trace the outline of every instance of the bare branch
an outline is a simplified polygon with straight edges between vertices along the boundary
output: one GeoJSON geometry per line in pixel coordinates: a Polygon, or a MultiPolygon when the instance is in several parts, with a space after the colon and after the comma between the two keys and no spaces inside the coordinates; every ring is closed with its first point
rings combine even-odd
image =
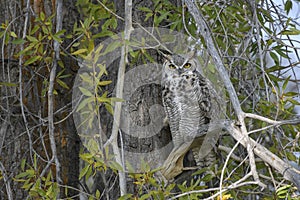
{"type": "MultiPolygon", "coordinates": [[[[55,138],[54,129],[55,129],[54,124],[54,115],[53,96],[54,84],[56,75],[57,65],[60,58],[60,51],[59,46],[60,46],[59,42],[55,40],[53,45],[54,47],[55,55],[53,61],[53,65],[50,74],[49,82],[48,99],[48,116],[49,132],[49,136],[52,154],[52,156],[54,160],[56,168],[56,180],[60,185],[62,182],[60,175],[60,163],[57,154],[55,138]]],[[[62,0],[57,0],[56,3],[56,32],[59,32],[62,28],[62,4],[63,4],[62,0]]],[[[57,198],[58,199],[60,198],[60,194],[58,191],[57,198]]]]}
{"type": "MultiPolygon", "coordinates": [[[[237,95],[233,86],[230,80],[229,76],[221,58],[219,51],[216,47],[214,43],[210,29],[206,23],[204,18],[194,1],[186,0],[185,2],[197,25],[202,35],[207,46],[207,52],[211,55],[215,65],[226,88],[229,94],[230,99],[238,119],[241,127],[242,134],[247,135],[247,131],[244,120],[244,115],[239,102],[237,95]]],[[[253,152],[252,150],[253,148],[249,140],[246,148],[248,152],[251,166],[251,170],[254,177],[258,179],[258,172],[257,174],[254,158],[253,152]]],[[[248,137],[245,138],[248,139],[248,137]]]]}
{"type": "Polygon", "coordinates": [[[202,15],[196,5],[194,1],[190,0],[186,0],[185,2],[190,12],[194,18],[197,25],[200,30],[202,36],[203,34],[203,37],[207,46],[207,50],[210,55],[211,55],[215,65],[226,88],[229,94],[232,104],[237,115],[240,119],[241,116],[240,116],[243,112],[240,106],[240,103],[238,99],[237,95],[228,75],[228,73],[224,65],[218,50],[215,45],[213,39],[211,35],[211,32],[202,15]]]}
{"type": "MultiPolygon", "coordinates": [[[[19,95],[21,111],[23,119],[25,126],[26,131],[28,136],[29,146],[29,150],[31,162],[33,163],[33,157],[32,148],[33,150],[31,134],[28,127],[28,123],[27,119],[25,115],[23,99],[23,91],[22,70],[23,55],[21,54],[19,58],[19,95]]],[[[25,20],[23,32],[22,39],[25,39],[26,37],[27,30],[27,26],[29,22],[29,14],[30,4],[30,0],[27,0],[26,4],[26,8],[27,12],[25,16],[25,20]]],[[[22,51],[24,48],[24,44],[22,44],[20,50],[22,51]]]]}
{"type": "Polygon", "coordinates": [[[271,152],[266,148],[255,141],[248,136],[243,135],[241,131],[241,130],[232,123],[225,122],[224,124],[224,128],[226,128],[231,135],[245,147],[247,146],[249,140],[252,147],[253,145],[254,149],[253,150],[256,155],[260,157],[263,161],[267,163],[274,168],[280,173],[282,174],[285,179],[293,183],[297,186],[298,189],[300,189],[300,173],[298,173],[297,169],[296,169],[290,165],[289,164],[289,163],[282,160],[276,155],[271,152]]]}
{"type": "MultiPolygon", "coordinates": [[[[115,156],[117,162],[123,167],[124,171],[120,171],[118,172],[119,176],[119,183],[121,196],[125,194],[126,194],[126,186],[125,165],[124,160],[122,160],[122,156],[121,156],[117,141],[119,129],[121,112],[122,104],[121,102],[117,102],[115,103],[114,112],[114,121],[112,130],[112,134],[108,142],[111,142],[115,156]]],[[[120,62],[118,74],[118,77],[116,85],[116,97],[119,98],[123,98],[124,78],[125,71],[128,60],[127,56],[128,52],[128,47],[124,42],[124,45],[122,46],[120,62]]],[[[128,0],[125,4],[125,23],[124,38],[125,40],[129,40],[132,29],[132,0],[128,0]]]]}
{"type": "MultiPolygon", "coordinates": [[[[250,173],[246,175],[241,179],[237,181],[229,186],[225,188],[213,195],[208,198],[205,198],[205,200],[207,200],[216,199],[214,198],[220,196],[220,199],[222,199],[222,193],[223,193],[231,189],[233,189],[246,185],[257,184],[257,183],[252,181],[244,182],[245,181],[252,175],[250,173]]],[[[211,188],[207,189],[199,190],[194,190],[183,193],[175,196],[169,199],[172,200],[177,199],[181,197],[189,195],[189,194],[204,193],[220,190],[217,188],[211,188]]]]}
{"type": "Polygon", "coordinates": [[[13,194],[11,189],[9,177],[8,177],[5,169],[4,166],[0,160],[0,170],[3,177],[4,183],[6,188],[7,196],[9,200],[13,200],[13,194]]]}

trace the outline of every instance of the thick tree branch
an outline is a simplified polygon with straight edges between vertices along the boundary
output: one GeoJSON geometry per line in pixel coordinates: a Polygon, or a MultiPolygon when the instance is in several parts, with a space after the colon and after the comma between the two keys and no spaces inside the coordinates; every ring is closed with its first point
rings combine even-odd
{"type": "Polygon", "coordinates": [[[243,135],[241,132],[241,130],[232,123],[224,122],[224,126],[233,137],[238,141],[245,147],[247,146],[249,140],[254,149],[253,150],[256,155],[260,157],[263,161],[267,163],[274,168],[280,173],[282,174],[285,179],[290,181],[296,185],[299,190],[300,190],[300,173],[293,167],[286,162],[282,160],[276,155],[271,152],[266,148],[247,136],[243,135]]]}
{"type": "MultiPolygon", "coordinates": [[[[285,179],[295,184],[300,191],[300,175],[299,171],[287,163],[271,152],[266,148],[248,136],[243,134],[239,127],[235,125],[234,121],[230,121],[217,121],[219,123],[212,125],[211,133],[212,132],[223,130],[227,130],[238,143],[242,145],[246,148],[249,143],[253,147],[253,151],[256,155],[275,169],[282,174],[285,179]]],[[[163,166],[162,173],[166,179],[171,180],[178,175],[183,171],[183,165],[182,161],[184,156],[188,150],[192,149],[194,144],[197,144],[197,136],[194,141],[190,143],[186,143],[182,145],[177,149],[173,149],[163,166]]],[[[255,184],[261,185],[260,181],[255,180],[255,184]]],[[[206,133],[210,135],[210,132],[206,133]]]]}
{"type": "MultiPolygon", "coordinates": [[[[247,135],[247,131],[246,126],[244,120],[245,117],[240,105],[237,95],[233,86],[230,80],[229,76],[221,58],[219,51],[216,47],[210,29],[206,23],[204,18],[202,14],[196,5],[195,1],[190,0],[186,0],[185,2],[197,25],[200,30],[201,34],[203,37],[206,44],[208,53],[211,55],[217,70],[229,94],[230,99],[238,119],[241,127],[241,131],[243,135],[247,135]]],[[[247,150],[249,155],[251,171],[255,181],[260,182],[258,179],[258,174],[256,168],[252,147],[249,140],[246,146],[245,146],[247,150]]],[[[261,186],[265,186],[262,183],[261,186]]],[[[222,180],[220,186],[221,188],[222,180]]]]}

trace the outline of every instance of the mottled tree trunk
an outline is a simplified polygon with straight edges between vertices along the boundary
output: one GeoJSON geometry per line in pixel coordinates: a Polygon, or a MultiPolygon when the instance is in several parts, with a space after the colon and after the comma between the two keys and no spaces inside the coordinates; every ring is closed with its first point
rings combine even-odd
{"type": "MultiPolygon", "coordinates": [[[[23,171],[20,163],[26,162],[25,169],[33,166],[35,156],[37,161],[36,171],[40,174],[44,171],[44,175],[51,171],[53,176],[55,175],[55,167],[54,163],[46,167],[52,156],[48,132],[48,109],[47,94],[42,97],[42,91],[45,87],[44,80],[49,80],[49,66],[34,65],[21,67],[22,71],[19,71],[18,58],[12,56],[20,51],[17,44],[5,43],[1,39],[0,77],[0,82],[8,83],[0,85],[0,168],[1,172],[0,187],[0,199],[25,199],[29,194],[21,187],[23,182],[17,182],[12,179],[23,171]],[[23,102],[20,104],[20,88],[23,92],[23,102]],[[22,83],[19,82],[19,74],[22,74],[22,83]],[[24,114],[20,111],[23,104],[24,114]],[[32,151],[33,157],[28,153],[32,151]]],[[[78,191],[70,188],[80,188],[79,178],[79,153],[81,142],[74,124],[72,115],[69,115],[72,110],[72,86],[78,70],[77,61],[70,57],[61,57],[65,67],[65,74],[72,74],[68,79],[64,79],[70,90],[54,85],[58,94],[54,96],[54,122],[63,121],[54,125],[54,133],[58,157],[61,164],[61,172],[62,184],[69,186],[67,196],[78,200],[78,191]]],[[[16,1],[2,0],[0,4],[0,23],[11,22],[6,31],[12,31],[21,37],[24,26],[24,12],[26,12],[26,1],[16,1]]],[[[123,139],[126,148],[130,151],[150,151],[159,143],[166,143],[171,140],[169,128],[165,127],[160,134],[145,140],[140,140],[124,134],[123,139]]],[[[74,0],[64,0],[63,11],[63,27],[68,33],[72,33],[74,23],[84,20],[78,12],[74,0]]],[[[105,174],[98,174],[94,183],[94,191],[99,188],[101,192],[106,188],[110,188],[109,195],[111,199],[116,199],[119,195],[118,183],[114,181],[114,174],[109,172],[105,174]],[[106,186],[105,179],[112,181],[106,186]]],[[[33,26],[34,18],[31,11],[35,12],[37,17],[42,10],[48,17],[55,12],[55,1],[47,0],[43,1],[30,1],[32,10],[28,11],[30,16],[29,25],[33,26]]],[[[143,6],[153,8],[153,1],[133,1],[133,21],[139,23],[146,28],[154,25],[151,20],[144,22],[145,14],[138,8],[143,6]]],[[[145,99],[149,99],[155,103],[161,104],[160,88],[152,85],[147,88],[141,88],[140,96],[145,99]]],[[[110,135],[113,121],[111,116],[106,113],[102,115],[105,132],[110,135]]],[[[124,17],[124,4],[127,2],[114,0],[117,15],[124,17]]],[[[115,66],[109,66],[109,79],[116,83],[117,67],[117,61],[115,66]]],[[[124,21],[118,19],[118,26],[117,31],[122,32],[124,28],[124,21]]],[[[133,184],[128,183],[128,192],[134,193],[133,184]]],[[[149,52],[155,58],[159,58],[156,52],[149,52]]],[[[62,46],[70,45],[66,39],[62,46]]],[[[61,197],[65,195],[65,190],[61,190],[61,197]]],[[[114,86],[108,89],[112,92],[114,86]]],[[[28,57],[21,62],[24,63],[28,57]]],[[[147,115],[143,112],[141,116],[147,115]]]]}
{"type": "MultiPolygon", "coordinates": [[[[18,60],[13,55],[19,51],[14,44],[4,44],[1,39],[0,80],[5,85],[0,85],[0,155],[1,159],[0,168],[3,177],[0,183],[0,199],[8,199],[10,192],[13,199],[25,199],[28,195],[26,191],[21,188],[22,183],[12,180],[16,175],[22,172],[21,164],[23,160],[26,161],[25,169],[32,165],[35,156],[38,164],[35,170],[41,173],[47,164],[45,161],[51,158],[51,150],[49,142],[47,122],[41,119],[47,119],[47,99],[41,95],[43,87],[44,78],[49,77],[49,72],[46,66],[22,66],[22,84],[24,111],[23,117],[20,106],[19,90],[19,69],[18,60]],[[30,158],[30,147],[34,156],[30,158]],[[32,139],[32,144],[29,143],[29,135],[32,139]],[[24,116],[28,120],[26,125],[24,121],[24,116]],[[11,188],[11,191],[6,188],[11,188]]],[[[54,112],[62,108],[64,108],[54,115],[54,122],[59,121],[67,117],[63,122],[55,125],[55,138],[59,159],[61,163],[62,180],[64,184],[75,188],[79,188],[79,157],[80,141],[74,125],[72,115],[67,118],[72,108],[72,92],[58,87],[56,89],[58,93],[54,98],[54,112]]],[[[20,37],[24,27],[24,15],[26,1],[1,1],[0,6],[0,23],[11,22],[10,26],[7,27],[7,31],[12,31],[20,37]]],[[[74,23],[80,19],[74,1],[64,1],[63,12],[63,28],[72,33],[74,23]]],[[[31,5],[36,15],[43,11],[48,16],[55,12],[55,2],[49,1],[34,1],[31,5]]],[[[65,80],[67,85],[71,88],[76,75],[76,71],[78,67],[75,61],[66,57],[61,57],[66,69],[65,74],[71,74],[69,79],[65,80]]],[[[79,192],[68,188],[68,196],[71,197],[78,194],[79,192]]],[[[46,174],[51,170],[54,175],[56,170],[53,163],[50,168],[46,170],[46,174]]],[[[34,18],[30,13],[30,24],[32,27],[34,18]]]]}

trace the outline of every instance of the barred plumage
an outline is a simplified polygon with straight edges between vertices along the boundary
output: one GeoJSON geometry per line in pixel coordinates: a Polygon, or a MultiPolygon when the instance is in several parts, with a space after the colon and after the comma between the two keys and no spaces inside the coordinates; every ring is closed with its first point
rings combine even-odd
{"type": "Polygon", "coordinates": [[[190,54],[184,55],[173,55],[168,57],[163,66],[163,70],[162,81],[163,91],[162,95],[164,108],[167,115],[172,135],[174,146],[174,148],[178,148],[182,144],[188,142],[192,142],[197,134],[197,140],[198,144],[192,149],[195,161],[198,167],[208,167],[214,163],[215,159],[215,152],[214,150],[215,138],[212,139],[212,144],[207,144],[203,145],[204,137],[208,130],[209,124],[211,121],[211,88],[208,81],[200,72],[197,60],[194,57],[192,51],[190,54]],[[199,140],[199,135],[201,136],[199,140]]]}

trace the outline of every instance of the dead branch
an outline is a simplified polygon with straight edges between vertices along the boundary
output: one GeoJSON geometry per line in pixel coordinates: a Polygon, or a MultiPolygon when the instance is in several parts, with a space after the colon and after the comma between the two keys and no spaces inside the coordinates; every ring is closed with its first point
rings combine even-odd
{"type": "MultiPolygon", "coordinates": [[[[235,125],[235,122],[226,120],[228,121],[219,121],[217,125],[213,127],[217,127],[211,131],[213,132],[216,131],[227,130],[238,143],[242,145],[246,148],[250,140],[250,144],[253,148],[253,152],[263,161],[267,163],[283,175],[283,178],[295,184],[300,191],[300,173],[293,167],[286,162],[281,159],[276,155],[271,152],[266,148],[248,136],[243,134],[239,127],[235,125]]],[[[173,149],[163,166],[162,173],[167,180],[171,180],[178,175],[183,172],[183,158],[187,151],[194,147],[193,145],[197,144],[197,136],[194,141],[189,143],[182,144],[178,149],[173,149]]],[[[261,183],[255,180],[256,185],[261,183]]],[[[295,123],[292,120],[291,123],[295,123]]],[[[210,132],[206,133],[210,135],[210,132]]]]}
{"type": "Polygon", "coordinates": [[[259,157],[265,162],[267,163],[283,175],[283,178],[295,184],[298,189],[300,190],[300,173],[293,167],[286,162],[281,159],[276,155],[271,152],[266,148],[248,136],[245,136],[241,131],[239,127],[235,126],[233,122],[225,122],[223,127],[227,129],[227,130],[234,138],[236,140],[245,147],[246,147],[249,141],[254,148],[253,150],[255,154],[259,157]]]}

